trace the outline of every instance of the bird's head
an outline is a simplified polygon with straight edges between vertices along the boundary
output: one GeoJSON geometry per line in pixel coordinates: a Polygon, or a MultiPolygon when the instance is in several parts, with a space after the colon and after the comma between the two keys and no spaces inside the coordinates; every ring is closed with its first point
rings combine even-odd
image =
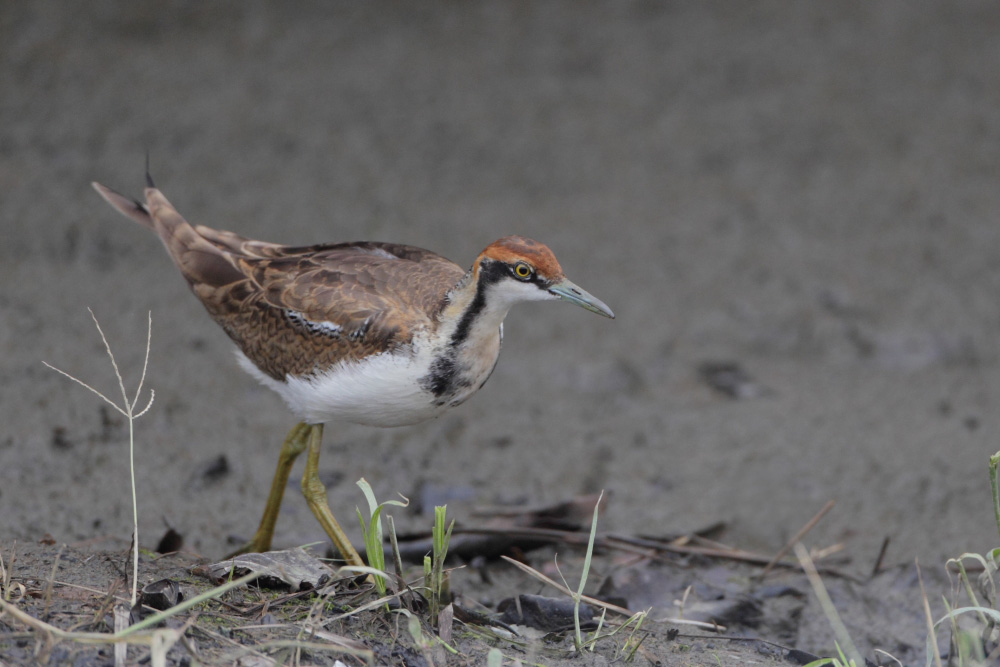
{"type": "Polygon", "coordinates": [[[479,256],[473,268],[474,278],[477,284],[488,287],[493,297],[508,301],[510,305],[521,301],[561,299],[582,307],[590,311],[614,319],[614,314],[607,305],[567,279],[552,251],[542,243],[520,236],[509,236],[500,239],[487,246],[479,256]]]}

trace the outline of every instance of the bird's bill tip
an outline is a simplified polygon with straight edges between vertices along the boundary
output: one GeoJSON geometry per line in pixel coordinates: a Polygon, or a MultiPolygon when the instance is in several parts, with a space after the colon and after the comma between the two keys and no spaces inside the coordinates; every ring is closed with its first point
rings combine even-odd
{"type": "Polygon", "coordinates": [[[564,280],[548,289],[550,293],[564,300],[584,308],[587,310],[611,319],[615,318],[613,311],[603,302],[568,280],[564,280]]]}

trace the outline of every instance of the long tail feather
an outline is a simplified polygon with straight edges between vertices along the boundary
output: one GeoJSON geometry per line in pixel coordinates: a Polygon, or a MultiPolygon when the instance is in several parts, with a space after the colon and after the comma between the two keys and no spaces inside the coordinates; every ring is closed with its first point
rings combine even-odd
{"type": "Polygon", "coordinates": [[[145,204],[132,199],[100,184],[94,181],[92,185],[97,192],[110,204],[117,210],[124,215],[150,229],[155,230],[153,222],[148,209],[145,204]]]}

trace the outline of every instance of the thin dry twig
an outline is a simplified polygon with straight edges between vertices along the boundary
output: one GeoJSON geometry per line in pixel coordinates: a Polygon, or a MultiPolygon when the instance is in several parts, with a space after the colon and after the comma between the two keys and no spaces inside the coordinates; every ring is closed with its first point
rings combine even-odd
{"type": "Polygon", "coordinates": [[[881,571],[884,560],[890,541],[890,536],[886,535],[883,541],[871,572],[872,577],[876,576],[881,571]]]}
{"type": "MultiPolygon", "coordinates": [[[[702,546],[614,534],[598,534],[594,541],[595,547],[627,552],[648,558],[663,558],[662,553],[674,553],[684,555],[695,555],[765,565],[774,559],[765,555],[725,546],[702,546]]],[[[572,545],[586,545],[589,539],[589,533],[582,531],[527,527],[456,527],[452,535],[467,534],[500,535],[536,539],[572,545]]],[[[822,566],[817,568],[820,573],[858,582],[858,577],[829,566],[822,566]]],[[[801,568],[798,562],[778,561],[773,567],[801,568]]]]}
{"type": "Polygon", "coordinates": [[[794,546],[797,543],[834,507],[835,501],[831,499],[785,544],[757,576],[761,578],[765,577],[771,570],[794,546]]]}
{"type": "MultiPolygon", "coordinates": [[[[570,597],[575,595],[570,589],[531,567],[507,556],[501,556],[502,559],[512,564],[527,574],[559,590],[570,597]]],[[[634,616],[635,612],[622,607],[587,596],[579,595],[580,599],[594,606],[606,609],[618,614],[629,617],[634,616]]],[[[724,627],[719,625],[695,621],[667,619],[671,623],[690,625],[713,631],[725,631],[724,627]]]]}
{"type": "MultiPolygon", "coordinates": [[[[614,535],[608,535],[609,545],[615,547],[618,542],[665,552],[694,555],[731,560],[764,565],[773,559],[763,555],[739,549],[691,546],[680,546],[648,539],[614,535]]],[[[833,567],[825,566],[816,568],[821,573],[856,582],[861,582],[857,577],[833,567]]],[[[801,565],[797,563],[778,561],[775,566],[801,569],[801,565]]]]}
{"type": "Polygon", "coordinates": [[[137,497],[135,478],[134,433],[134,420],[146,413],[152,406],[156,393],[151,389],[149,401],[140,412],[135,411],[146,376],[151,344],[151,312],[148,313],[147,340],[143,369],[134,400],[130,401],[118,365],[105,335],[92,309],[87,307],[101,338],[117,379],[123,402],[121,407],[92,386],[42,360],[44,365],[86,388],[113,407],[128,420],[129,430],[129,454],[133,519],[132,544],[133,566],[131,606],[135,606],[137,598],[138,562],[139,555],[137,497]]]}

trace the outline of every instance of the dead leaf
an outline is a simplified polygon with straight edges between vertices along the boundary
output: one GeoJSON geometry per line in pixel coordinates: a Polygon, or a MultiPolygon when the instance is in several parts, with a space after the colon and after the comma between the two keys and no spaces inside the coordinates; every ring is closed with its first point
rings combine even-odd
{"type": "Polygon", "coordinates": [[[211,579],[217,583],[252,572],[259,573],[258,584],[265,587],[279,587],[286,585],[293,591],[318,588],[333,574],[333,570],[321,561],[302,549],[287,550],[245,554],[206,566],[202,571],[211,579]]]}

